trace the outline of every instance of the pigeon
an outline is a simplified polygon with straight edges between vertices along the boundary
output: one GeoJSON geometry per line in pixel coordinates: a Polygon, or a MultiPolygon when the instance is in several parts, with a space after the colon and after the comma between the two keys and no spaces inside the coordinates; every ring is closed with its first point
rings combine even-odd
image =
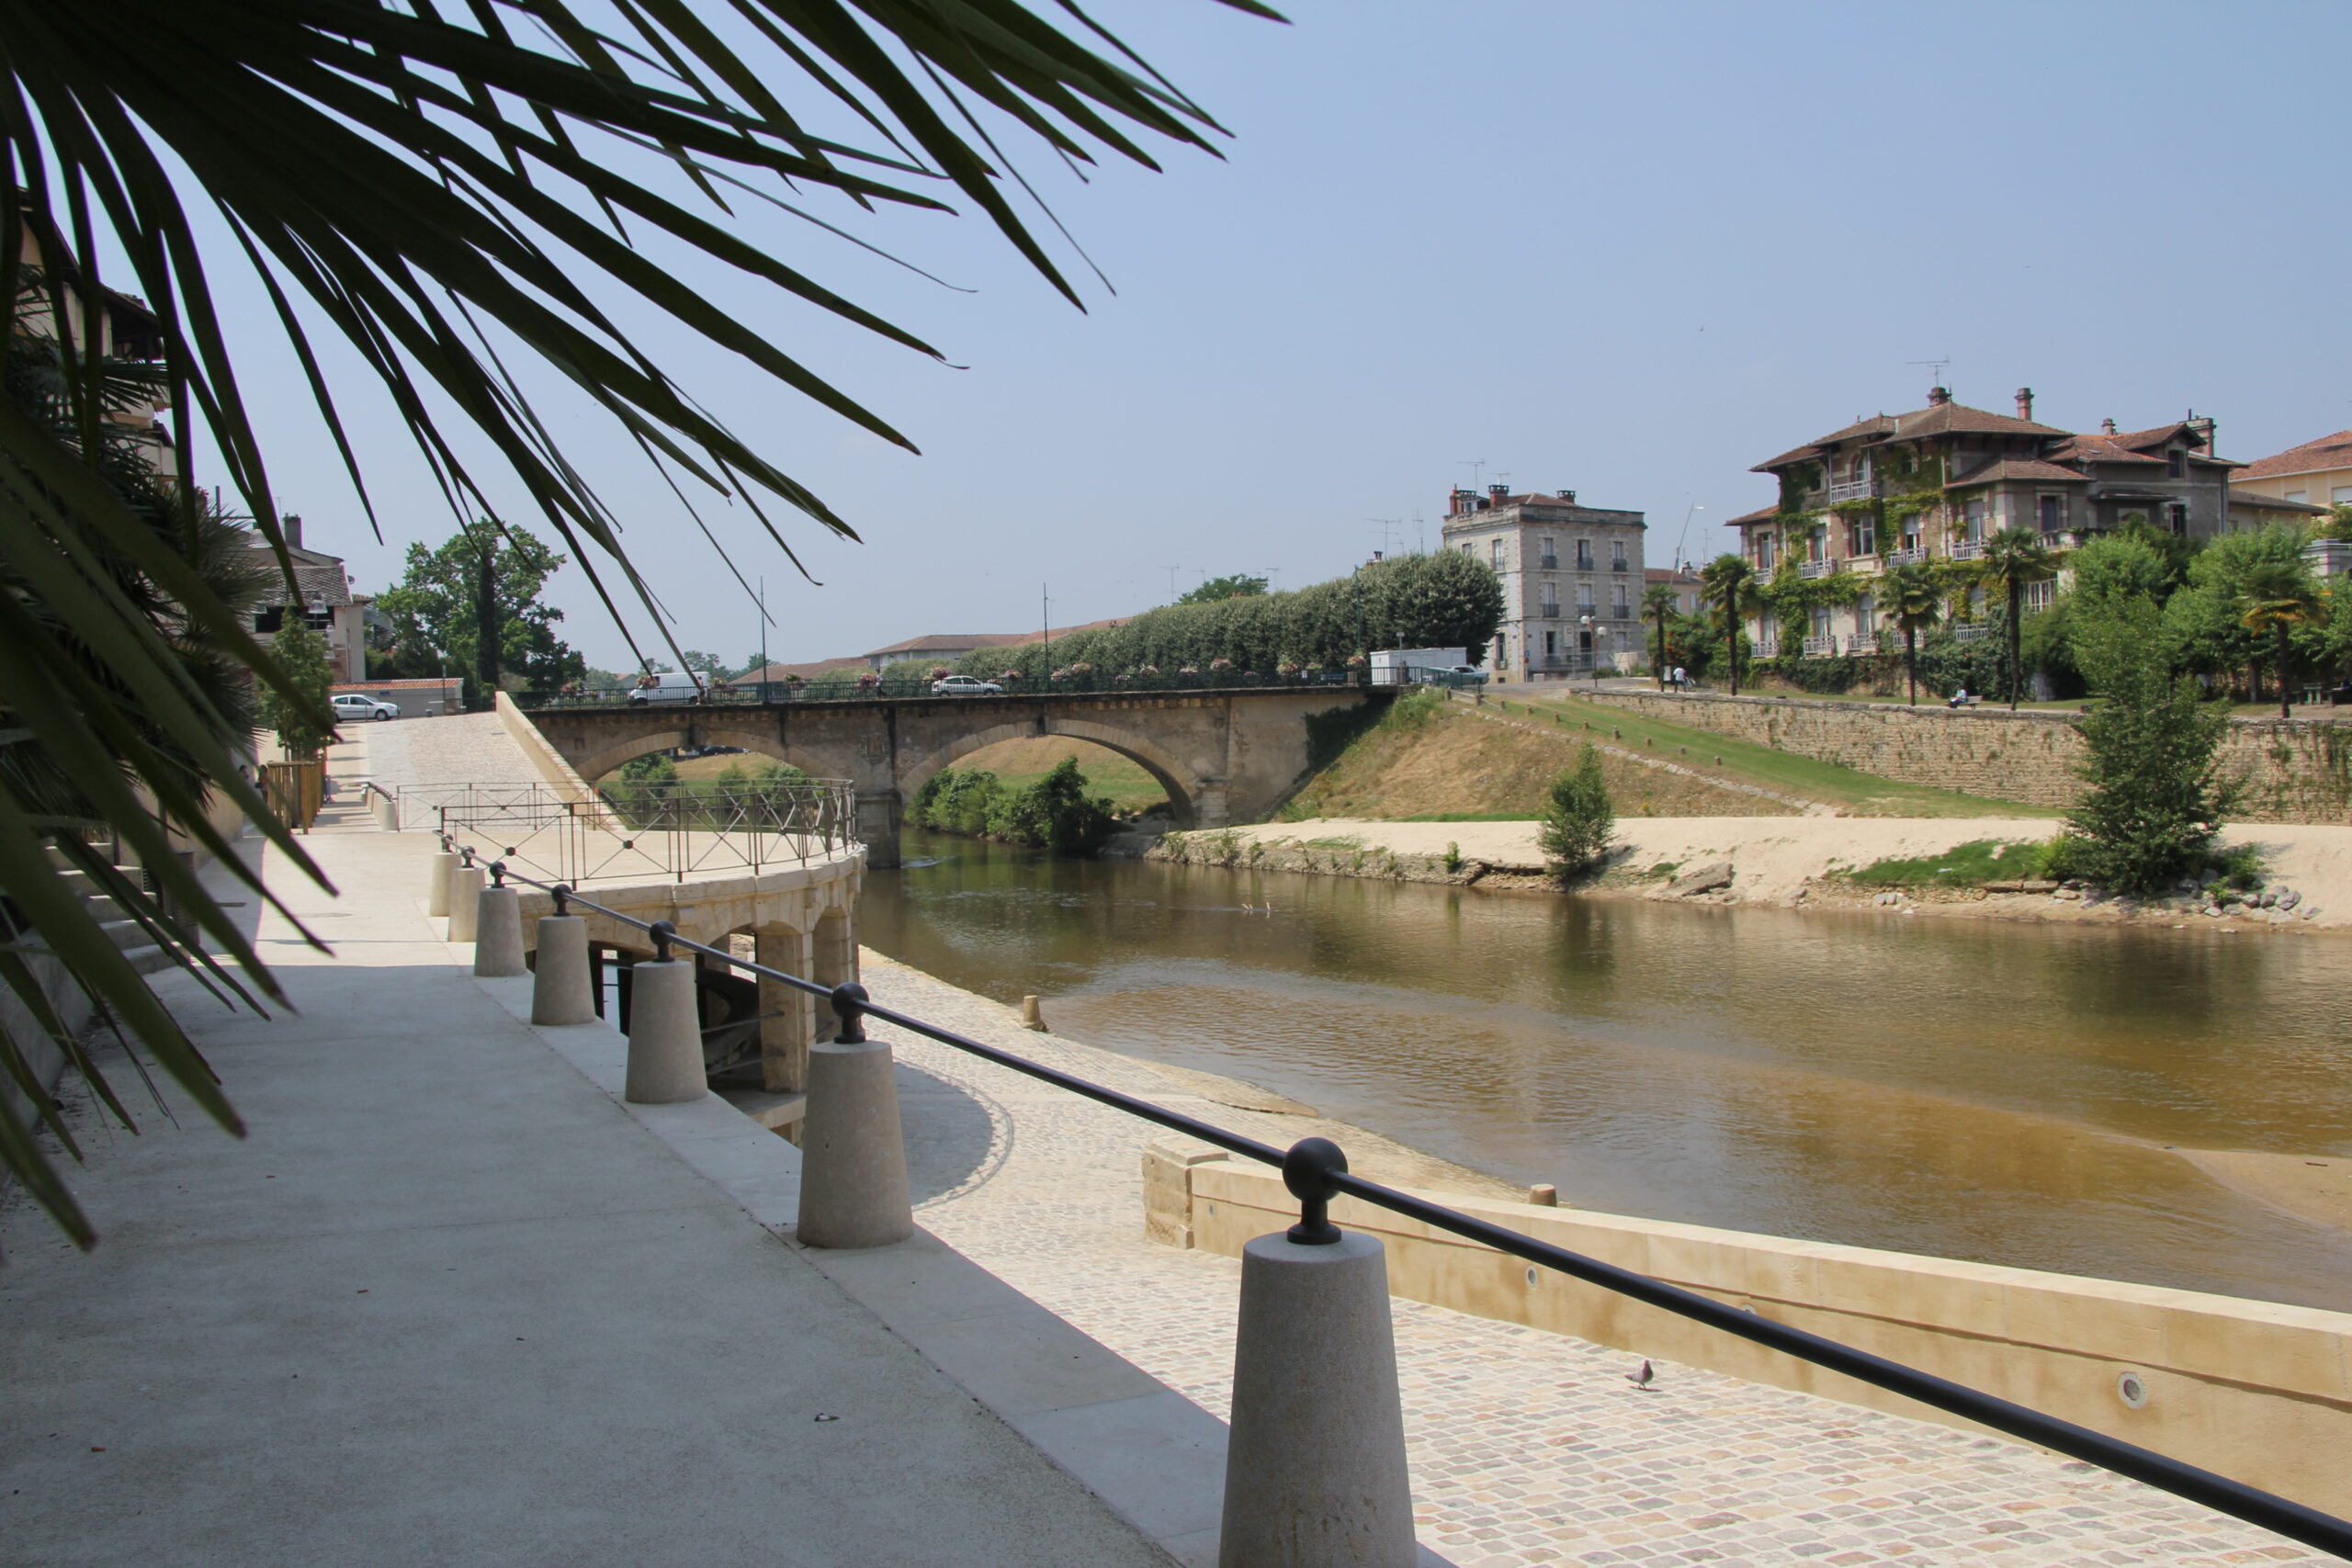
{"type": "Polygon", "coordinates": [[[1654,1392],[1655,1372],[1652,1364],[1648,1359],[1645,1359],[1637,1372],[1625,1374],[1626,1380],[1640,1392],[1654,1392]]]}

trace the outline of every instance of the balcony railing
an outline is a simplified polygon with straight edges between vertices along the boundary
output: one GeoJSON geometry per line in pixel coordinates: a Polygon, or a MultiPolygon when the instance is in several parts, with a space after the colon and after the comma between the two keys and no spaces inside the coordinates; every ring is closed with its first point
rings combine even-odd
{"type": "Polygon", "coordinates": [[[1882,558],[1882,564],[1889,570],[1901,566],[1918,563],[1926,559],[1926,552],[1916,545],[1885,552],[1882,558]]]}
{"type": "Polygon", "coordinates": [[[1623,572],[1630,570],[1629,563],[1626,559],[1621,558],[1612,559],[1611,570],[1616,572],[1623,572]]]}
{"type": "Polygon", "coordinates": [[[1951,629],[1955,640],[1963,642],[1977,640],[1985,635],[1985,626],[1980,623],[1955,623],[1951,629]]]}
{"type": "Polygon", "coordinates": [[[1873,499],[1877,492],[1877,480],[1871,479],[1837,482],[1827,485],[1826,494],[1829,504],[1873,499]]]}
{"type": "Polygon", "coordinates": [[[1556,555],[1547,554],[1539,558],[1538,565],[1540,570],[1557,570],[1559,563],[1559,558],[1556,555]]]}
{"type": "Polygon", "coordinates": [[[1877,650],[1877,638],[1874,633],[1860,632],[1849,636],[1847,640],[1847,652],[1851,655],[1874,654],[1877,650]]]}
{"type": "Polygon", "coordinates": [[[1820,560],[1802,562],[1799,567],[1800,579],[1811,580],[1824,578],[1835,571],[1837,562],[1826,558],[1820,560]]]}
{"type": "Polygon", "coordinates": [[[1948,547],[1950,558],[1956,561],[1974,560],[1981,558],[1984,548],[1981,542],[1954,542],[1948,547]]]}
{"type": "Polygon", "coordinates": [[[1804,657],[1833,657],[1837,652],[1837,640],[1834,635],[1820,635],[1804,637],[1803,647],[1804,657]]]}

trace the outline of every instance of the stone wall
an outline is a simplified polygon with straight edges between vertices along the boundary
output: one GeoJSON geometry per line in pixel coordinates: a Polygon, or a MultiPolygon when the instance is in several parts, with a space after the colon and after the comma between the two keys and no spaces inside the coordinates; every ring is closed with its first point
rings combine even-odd
{"type": "MultiPolygon", "coordinates": [[[[2074,714],[1983,707],[1971,709],[1702,694],[1681,695],[1600,691],[1594,697],[1654,719],[1692,726],[1898,781],[2034,806],[2066,807],[2079,795],[2082,742],[2074,714]]],[[[2237,815],[2250,820],[2336,824],[2352,822],[2352,727],[2331,719],[2233,719],[2222,749],[2222,766],[2246,791],[2237,815]]]]}

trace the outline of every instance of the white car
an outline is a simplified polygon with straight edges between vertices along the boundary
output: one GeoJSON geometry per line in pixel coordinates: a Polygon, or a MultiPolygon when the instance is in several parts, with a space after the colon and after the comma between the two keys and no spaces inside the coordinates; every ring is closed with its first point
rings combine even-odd
{"type": "Polygon", "coordinates": [[[961,695],[1002,694],[1003,688],[1001,683],[966,675],[952,675],[933,681],[931,689],[933,695],[961,695]]]}
{"type": "Polygon", "coordinates": [[[332,705],[334,716],[338,720],[388,721],[398,717],[401,711],[397,705],[378,700],[357,693],[343,693],[333,695],[332,705]]]}
{"type": "Polygon", "coordinates": [[[671,671],[644,677],[642,682],[629,691],[628,700],[634,705],[666,705],[697,703],[706,697],[706,684],[703,678],[691,671],[671,671]]]}

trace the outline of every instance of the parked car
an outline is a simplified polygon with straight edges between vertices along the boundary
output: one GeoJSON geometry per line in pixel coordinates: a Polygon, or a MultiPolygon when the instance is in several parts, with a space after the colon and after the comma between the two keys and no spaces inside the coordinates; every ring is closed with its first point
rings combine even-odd
{"type": "Polygon", "coordinates": [[[634,705],[662,705],[689,704],[700,701],[706,694],[702,677],[691,671],[670,671],[644,677],[628,694],[628,701],[634,705]]]}
{"type": "Polygon", "coordinates": [[[1442,671],[1448,683],[1455,685],[1484,685],[1489,678],[1487,671],[1477,666],[1467,664],[1459,664],[1442,671]]]}
{"type": "Polygon", "coordinates": [[[333,695],[332,704],[334,716],[338,720],[386,721],[398,717],[401,711],[397,705],[372,698],[359,693],[343,693],[333,695]]]}
{"type": "Polygon", "coordinates": [[[951,675],[933,681],[931,689],[933,695],[961,695],[1002,694],[1003,688],[1001,683],[966,675],[951,675]]]}

